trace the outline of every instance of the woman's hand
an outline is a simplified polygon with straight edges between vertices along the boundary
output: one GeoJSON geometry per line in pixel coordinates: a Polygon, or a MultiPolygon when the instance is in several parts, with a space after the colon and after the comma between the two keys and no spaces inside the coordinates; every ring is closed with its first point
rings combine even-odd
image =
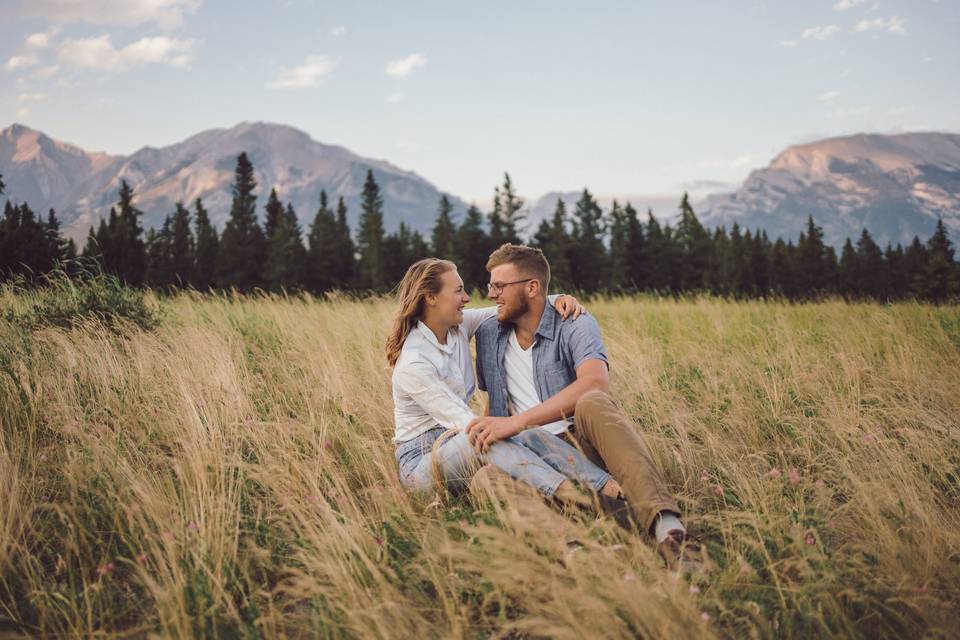
{"type": "Polygon", "coordinates": [[[575,320],[581,313],[585,312],[585,309],[574,296],[567,294],[562,294],[555,299],[554,304],[555,309],[561,314],[562,319],[566,319],[570,316],[575,320]]]}

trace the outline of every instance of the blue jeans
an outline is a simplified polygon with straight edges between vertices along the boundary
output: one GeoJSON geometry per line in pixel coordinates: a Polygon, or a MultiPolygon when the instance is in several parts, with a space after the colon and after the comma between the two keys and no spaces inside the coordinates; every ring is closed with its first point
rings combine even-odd
{"type": "Polygon", "coordinates": [[[441,427],[436,427],[410,440],[397,445],[396,453],[401,483],[407,488],[419,493],[429,493],[433,486],[432,470],[435,456],[446,487],[454,492],[463,491],[476,471],[483,463],[490,463],[514,478],[532,486],[550,498],[565,479],[575,480],[599,492],[610,478],[608,473],[591,462],[575,448],[558,437],[539,429],[528,429],[513,437],[494,443],[485,454],[478,454],[470,443],[466,433],[462,431],[446,439],[434,454],[432,448],[434,443],[446,430],[441,427]]]}

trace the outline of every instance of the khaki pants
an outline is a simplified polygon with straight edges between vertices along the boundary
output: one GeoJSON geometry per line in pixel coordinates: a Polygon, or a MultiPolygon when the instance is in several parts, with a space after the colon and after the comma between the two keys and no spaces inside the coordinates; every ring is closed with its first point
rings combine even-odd
{"type": "Polygon", "coordinates": [[[680,515],[679,508],[667,489],[649,448],[627,416],[615,405],[609,394],[596,390],[583,394],[576,404],[573,430],[563,435],[566,439],[582,449],[587,458],[610,473],[620,484],[627,500],[645,531],[650,531],[659,511],[670,511],[680,515]]]}

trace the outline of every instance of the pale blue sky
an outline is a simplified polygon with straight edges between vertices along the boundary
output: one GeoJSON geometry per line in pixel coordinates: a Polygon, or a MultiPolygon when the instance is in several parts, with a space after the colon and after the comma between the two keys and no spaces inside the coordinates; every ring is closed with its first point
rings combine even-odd
{"type": "Polygon", "coordinates": [[[172,144],[204,129],[255,119],[290,124],[322,142],[342,145],[362,155],[386,159],[465,199],[487,200],[506,169],[526,196],[587,186],[600,195],[674,193],[696,180],[736,183],[789,144],[857,131],[960,130],[960,7],[956,1],[821,0],[800,2],[382,2],[163,0],[1,0],[0,11],[0,128],[17,121],[89,150],[129,153],[142,146],[172,144]]]}

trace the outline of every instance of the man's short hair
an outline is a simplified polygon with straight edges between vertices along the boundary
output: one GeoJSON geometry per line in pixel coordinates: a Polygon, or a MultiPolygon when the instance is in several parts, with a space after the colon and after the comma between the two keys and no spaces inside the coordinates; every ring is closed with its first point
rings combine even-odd
{"type": "Polygon", "coordinates": [[[504,264],[513,264],[521,274],[527,277],[537,278],[545,295],[548,291],[551,274],[549,264],[541,249],[522,245],[516,245],[509,243],[504,243],[491,254],[486,265],[487,271],[504,264]]]}

